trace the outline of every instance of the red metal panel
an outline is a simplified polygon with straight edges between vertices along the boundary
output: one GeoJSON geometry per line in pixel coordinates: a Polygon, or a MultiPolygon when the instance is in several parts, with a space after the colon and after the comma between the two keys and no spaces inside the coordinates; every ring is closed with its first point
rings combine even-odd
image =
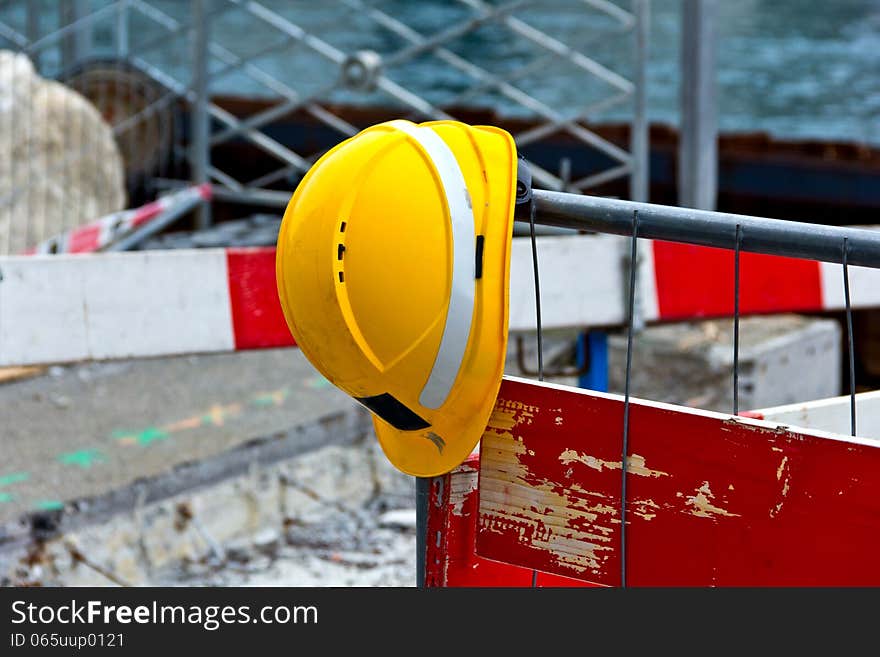
{"type": "Polygon", "coordinates": [[[270,247],[227,249],[228,276],[232,318],[236,350],[246,349],[291,346],[294,342],[283,315],[277,292],[275,273],[275,249],[270,247]]]}
{"type": "MultiPolygon", "coordinates": [[[[428,533],[426,564],[426,586],[434,587],[530,587],[532,580],[532,570],[483,558],[474,554],[478,505],[477,476],[479,461],[477,455],[472,455],[466,462],[450,473],[433,479],[429,500],[428,533]]],[[[556,587],[587,586],[586,582],[539,571],[536,583],[540,587],[556,587]]]]}
{"type": "MultiPolygon", "coordinates": [[[[879,585],[877,540],[880,525],[880,448],[869,440],[800,432],[757,420],[634,400],[631,409],[627,531],[627,583],[634,585],[879,585]]],[[[620,464],[623,404],[618,396],[506,378],[481,445],[479,529],[475,544],[479,556],[609,585],[620,583],[620,464]]]]}
{"type": "MultiPolygon", "coordinates": [[[[658,241],[653,241],[653,248],[659,317],[664,320],[728,315],[733,313],[734,298],[734,253],[728,250],[658,241]]],[[[756,313],[823,310],[819,262],[748,253],[741,253],[740,270],[740,307],[742,313],[756,313]]]]}

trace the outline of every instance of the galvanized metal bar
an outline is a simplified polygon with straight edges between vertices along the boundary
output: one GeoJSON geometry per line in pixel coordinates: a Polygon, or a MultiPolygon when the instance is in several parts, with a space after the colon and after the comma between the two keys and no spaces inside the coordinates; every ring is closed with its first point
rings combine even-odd
{"type": "Polygon", "coordinates": [[[521,146],[534,142],[561,130],[568,130],[577,122],[588,119],[592,115],[608,110],[626,101],[632,95],[628,92],[621,92],[616,94],[588,104],[580,109],[575,116],[570,119],[562,121],[553,121],[539,124],[515,135],[516,143],[521,146]]]}
{"type": "MultiPolygon", "coordinates": [[[[209,53],[224,62],[225,66],[211,73],[210,78],[219,77],[237,69],[242,69],[248,76],[291,101],[286,107],[289,113],[302,106],[313,116],[349,136],[357,132],[355,128],[338,117],[334,116],[311,101],[339,86],[337,81],[306,98],[302,98],[295,90],[253,64],[252,61],[302,40],[302,34],[283,32],[284,37],[281,42],[269,44],[244,58],[240,57],[216,42],[208,40],[209,53]]],[[[149,11],[148,16],[169,30],[169,35],[184,29],[189,29],[192,25],[181,23],[174,18],[140,0],[132,0],[141,11],[149,11]]],[[[242,130],[228,130],[212,138],[212,144],[217,143],[240,133],[242,130]]],[[[206,14],[207,19],[238,7],[234,4],[225,5],[206,14]]],[[[139,48],[139,52],[149,49],[152,43],[139,48]]],[[[264,121],[268,123],[284,113],[264,121]]],[[[165,34],[160,41],[166,40],[168,35],[165,34]]],[[[249,124],[244,127],[261,127],[249,124]]],[[[257,117],[252,116],[250,120],[256,121],[257,117]]]]}
{"type": "MultiPolygon", "coordinates": [[[[40,29],[39,21],[40,19],[40,8],[33,2],[28,2],[26,10],[26,34],[28,43],[33,43],[39,39],[40,29]]],[[[40,56],[38,52],[31,57],[35,70],[40,71],[40,56]]]]}
{"type": "Polygon", "coordinates": [[[623,165],[605,170],[601,172],[578,180],[568,184],[567,188],[573,191],[583,191],[627,175],[633,170],[633,164],[623,164],[623,165]]]}
{"type": "MultiPolygon", "coordinates": [[[[166,47],[171,37],[187,32],[191,32],[194,27],[194,21],[180,21],[142,0],[124,0],[132,11],[149,19],[166,30],[158,36],[144,41],[139,41],[137,48],[134,52],[141,55],[159,47],[166,47]]],[[[220,17],[236,9],[235,6],[219,5],[221,6],[211,5],[211,9],[205,13],[204,18],[210,20],[220,17]]]]}
{"type": "Polygon", "coordinates": [[[208,171],[210,178],[233,190],[240,190],[244,189],[244,185],[233,177],[213,165],[208,167],[208,171]]]}
{"type": "Polygon", "coordinates": [[[236,190],[213,187],[213,197],[218,200],[232,202],[262,205],[282,209],[286,208],[291,198],[291,193],[272,190],[243,188],[236,190]]]}
{"type": "Polygon", "coordinates": [[[118,0],[117,5],[116,22],[115,41],[117,57],[124,59],[128,57],[130,47],[129,32],[129,0],[118,0]]]}
{"type": "Polygon", "coordinates": [[[276,121],[281,118],[294,112],[308,104],[321,95],[333,90],[337,85],[336,81],[320,89],[318,93],[312,95],[308,98],[304,99],[295,94],[285,101],[272,106],[254,115],[239,121],[238,125],[227,128],[212,137],[211,144],[216,145],[227,141],[249,130],[257,130],[276,121]]]}
{"type": "MultiPolygon", "coordinates": [[[[331,114],[312,101],[320,95],[328,92],[337,86],[338,82],[334,82],[306,98],[300,98],[296,91],[253,64],[253,60],[281,48],[287,47],[294,42],[301,42],[304,32],[285,31],[283,40],[278,43],[270,44],[245,58],[240,57],[209,38],[207,46],[209,53],[224,63],[223,67],[208,73],[208,79],[219,77],[240,68],[246,75],[286,98],[290,101],[284,104],[285,111],[271,117],[266,123],[302,107],[310,114],[349,137],[358,131],[347,122],[331,114]]],[[[256,123],[265,113],[250,118],[246,121],[239,121],[232,115],[224,111],[222,117],[217,114],[218,108],[211,106],[212,114],[231,128],[211,137],[212,146],[242,133],[252,141],[259,140],[263,149],[283,161],[291,163],[293,171],[302,171],[303,159],[252,128],[259,128],[262,124],[256,123]]],[[[192,23],[184,23],[141,0],[128,0],[139,11],[168,30],[168,35],[161,37],[166,40],[169,35],[194,27],[192,23]]],[[[204,15],[203,20],[210,20],[238,7],[238,3],[233,2],[212,9],[204,15]]],[[[138,47],[138,53],[148,50],[154,45],[152,41],[138,47]]],[[[173,92],[165,96],[175,96],[173,92]]]]}
{"type": "Polygon", "coordinates": [[[163,230],[194,209],[198,212],[198,209],[209,205],[208,201],[201,198],[196,198],[171,208],[161,215],[156,217],[117,241],[107,246],[104,251],[112,252],[132,250],[143,241],[163,230]]]}
{"type": "Polygon", "coordinates": [[[20,49],[27,49],[28,45],[28,38],[21,34],[11,27],[4,23],[0,22],[0,38],[6,39],[20,49]]]}
{"type": "MultiPolygon", "coordinates": [[[[283,16],[256,1],[234,0],[227,1],[241,7],[249,13],[297,40],[311,50],[321,55],[332,62],[341,65],[346,59],[345,53],[319,38],[307,32],[283,16]]],[[[380,76],[376,82],[378,87],[393,97],[425,116],[437,119],[451,119],[452,117],[423,99],[384,76],[380,76]]]]}
{"type": "Polygon", "coordinates": [[[91,49],[93,15],[89,12],[88,1],[78,0],[61,0],[58,6],[61,26],[71,26],[72,34],[65,36],[61,44],[63,69],[68,70],[87,57],[91,49]]]}
{"type": "MultiPolygon", "coordinates": [[[[205,0],[192,0],[191,8],[193,17],[192,48],[193,65],[192,88],[194,99],[192,110],[191,125],[192,134],[190,152],[191,177],[194,184],[208,183],[208,168],[210,164],[210,144],[209,139],[210,127],[208,82],[209,78],[208,65],[209,22],[206,12],[205,0]]],[[[196,214],[196,225],[198,229],[208,228],[211,224],[210,204],[201,204],[196,214]]]]}
{"type": "MultiPolygon", "coordinates": [[[[293,166],[296,170],[305,171],[310,167],[311,163],[261,132],[254,130],[245,130],[243,134],[257,147],[280,160],[293,166]]],[[[179,81],[165,72],[158,69],[141,58],[135,58],[133,63],[149,75],[190,102],[194,102],[195,98],[194,92],[179,81]]],[[[208,110],[213,118],[228,126],[236,126],[241,123],[234,115],[212,103],[208,103],[208,110]]]]}
{"type": "Polygon", "coordinates": [[[635,16],[634,39],[633,116],[631,127],[630,143],[631,159],[630,199],[634,201],[648,201],[649,188],[649,127],[647,117],[647,75],[646,71],[648,52],[649,24],[649,0],[635,0],[634,12],[635,16]]]}
{"type": "MultiPolygon", "coordinates": [[[[631,159],[629,153],[577,123],[585,115],[584,110],[575,118],[567,119],[556,110],[506,81],[443,47],[444,43],[453,37],[466,32],[472,27],[497,18],[523,3],[513,3],[497,7],[462,26],[457,27],[430,38],[424,36],[390,15],[366,4],[361,0],[344,0],[347,6],[363,12],[377,23],[413,44],[412,48],[402,50],[383,61],[383,65],[390,67],[415,53],[431,50],[442,61],[476,79],[479,86],[495,89],[503,95],[549,121],[550,132],[564,130],[588,145],[625,164],[631,159]]],[[[561,181],[547,172],[533,167],[533,176],[543,184],[562,189],[561,181]]],[[[601,109],[603,103],[616,104],[620,95],[628,96],[629,91],[597,103],[601,109]]],[[[524,142],[517,137],[517,143],[522,146],[524,142]]],[[[588,111],[598,111],[594,106],[588,111]]]]}
{"type": "Polygon", "coordinates": [[[319,38],[307,32],[277,12],[254,0],[227,0],[232,4],[236,5],[280,31],[293,37],[315,52],[338,64],[342,64],[346,57],[345,53],[319,38]]]}
{"type": "MultiPolygon", "coordinates": [[[[116,11],[116,2],[113,2],[98,9],[73,18],[71,22],[64,24],[56,30],[27,45],[25,49],[26,54],[30,55],[43,50],[57,43],[63,39],[76,38],[71,34],[86,30],[90,34],[93,24],[116,11]]],[[[62,21],[66,20],[66,9],[64,5],[59,5],[58,9],[62,21]]]]}
{"type": "MultiPolygon", "coordinates": [[[[246,58],[239,57],[221,45],[208,39],[207,46],[209,53],[224,63],[223,67],[208,73],[208,79],[221,76],[240,68],[251,78],[289,99],[286,113],[302,107],[310,114],[348,137],[358,131],[347,122],[331,114],[312,101],[320,94],[313,94],[306,98],[299,98],[297,92],[254,65],[250,61],[275,50],[288,46],[293,42],[302,41],[302,34],[295,32],[284,32],[283,42],[269,45],[246,58]]],[[[209,104],[209,110],[214,117],[230,127],[225,131],[212,137],[210,143],[215,144],[237,135],[242,134],[269,154],[289,164],[292,171],[302,171],[309,166],[304,159],[238,119],[224,110],[209,104]]],[[[127,0],[140,12],[169,31],[162,39],[139,46],[138,53],[148,50],[173,34],[186,30],[193,30],[195,21],[185,24],[141,0],[127,0]]],[[[151,67],[145,67],[151,74],[163,80],[166,85],[175,90],[161,98],[157,102],[183,94],[192,101],[192,93],[183,91],[180,84],[168,84],[170,78],[151,67]]],[[[237,3],[215,7],[202,16],[202,21],[208,21],[238,7],[237,3]]],[[[324,94],[337,86],[335,82],[319,91],[324,94]]],[[[222,177],[216,176],[217,180],[226,183],[222,177]]],[[[251,117],[252,122],[258,117],[251,117]]]]}
{"type": "MultiPolygon", "coordinates": [[[[518,35],[542,47],[555,53],[583,70],[587,71],[604,82],[622,91],[633,91],[633,83],[584,54],[573,49],[566,44],[550,36],[514,17],[501,17],[504,24],[518,35]]],[[[492,6],[481,0],[458,0],[466,5],[485,14],[492,12],[492,6]]]]}
{"type": "Polygon", "coordinates": [[[622,26],[629,28],[633,26],[634,20],[634,16],[614,3],[607,0],[581,0],[584,4],[604,13],[620,22],[622,26]]]}
{"type": "MultiPolygon", "coordinates": [[[[391,67],[412,59],[427,52],[436,51],[444,44],[502,16],[505,16],[518,9],[533,3],[533,0],[514,0],[505,4],[494,6],[491,10],[427,37],[420,36],[417,40],[409,39],[413,44],[383,58],[383,65],[391,67]]],[[[362,10],[370,11],[371,8],[363,3],[358,2],[362,10]]],[[[384,14],[385,13],[375,9],[376,13],[384,14]]]]}
{"type": "MultiPolygon", "coordinates": [[[[388,14],[367,5],[360,0],[345,0],[348,6],[365,12],[370,18],[391,31],[414,44],[412,51],[432,50],[440,60],[485,83],[487,87],[496,89],[503,95],[566,130],[583,141],[621,162],[627,162],[629,158],[628,153],[580,125],[575,125],[575,119],[568,120],[560,113],[527,93],[443,47],[442,44],[450,38],[445,32],[429,39],[388,14]]],[[[477,25],[495,18],[511,10],[520,3],[501,6],[471,21],[477,25]]],[[[402,54],[410,55],[409,50],[405,49],[383,61],[383,65],[390,67],[403,59],[402,54]]],[[[459,26],[447,33],[454,36],[465,32],[471,28],[469,23],[466,30],[459,26]]]]}
{"type": "Polygon", "coordinates": [[[741,251],[814,260],[842,264],[841,242],[848,239],[848,265],[880,268],[880,232],[856,228],[831,226],[652,204],[534,189],[532,197],[537,209],[536,220],[539,224],[628,236],[631,234],[633,211],[639,210],[639,237],[730,249],[734,248],[737,224],[741,225],[741,251]]]}
{"type": "Polygon", "coordinates": [[[680,205],[709,210],[715,209],[717,190],[717,110],[715,60],[715,49],[717,4],[715,0],[684,0],[682,7],[681,89],[681,118],[678,180],[680,205]]]}

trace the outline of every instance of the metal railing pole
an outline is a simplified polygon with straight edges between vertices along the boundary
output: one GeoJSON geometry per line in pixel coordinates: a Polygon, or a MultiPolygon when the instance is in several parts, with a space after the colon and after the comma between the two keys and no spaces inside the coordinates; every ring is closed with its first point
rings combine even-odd
{"type": "Polygon", "coordinates": [[[678,179],[679,191],[678,204],[685,206],[714,211],[716,206],[717,186],[717,99],[715,61],[717,0],[684,0],[682,8],[681,89],[681,116],[678,179]]]}
{"type": "Polygon", "coordinates": [[[116,24],[116,55],[121,59],[126,59],[129,54],[129,32],[128,25],[129,15],[128,0],[119,0],[117,5],[116,24]]]}
{"type": "MultiPolygon", "coordinates": [[[[193,30],[193,64],[192,87],[194,98],[191,113],[191,131],[190,164],[192,171],[191,179],[194,184],[201,184],[209,182],[210,150],[209,136],[210,126],[208,86],[209,77],[208,66],[209,23],[204,0],[192,0],[193,30]]],[[[196,227],[201,230],[207,228],[212,224],[210,203],[202,203],[198,208],[196,218],[196,227]]]]}
{"type": "Polygon", "coordinates": [[[647,119],[646,98],[647,77],[646,72],[648,53],[649,25],[649,0],[636,0],[634,8],[635,23],[633,27],[635,46],[635,60],[633,80],[634,85],[633,104],[633,117],[630,140],[632,163],[630,182],[630,199],[634,201],[647,201],[649,192],[649,127],[647,119]]]}
{"type": "Polygon", "coordinates": [[[533,189],[532,199],[536,206],[536,222],[540,224],[627,236],[631,234],[633,211],[639,211],[639,237],[730,249],[734,248],[737,226],[741,226],[741,251],[814,260],[842,264],[840,245],[845,237],[848,242],[848,265],[880,268],[880,231],[832,226],[684,208],[533,189]]]}
{"type": "MultiPolygon", "coordinates": [[[[40,29],[40,13],[39,8],[35,3],[31,2],[27,4],[26,23],[26,33],[28,44],[35,42],[39,39],[40,29]]],[[[40,53],[34,53],[31,57],[35,70],[39,72],[41,70],[40,63],[40,53]]]]}
{"type": "Polygon", "coordinates": [[[93,19],[88,18],[89,8],[87,0],[63,0],[58,6],[61,27],[74,26],[71,33],[62,40],[62,67],[63,71],[69,71],[76,65],[88,57],[91,52],[93,24],[93,19]]]}

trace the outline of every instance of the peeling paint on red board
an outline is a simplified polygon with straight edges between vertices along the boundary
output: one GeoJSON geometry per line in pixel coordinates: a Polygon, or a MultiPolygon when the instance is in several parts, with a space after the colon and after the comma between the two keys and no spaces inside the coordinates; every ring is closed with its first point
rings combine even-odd
{"type": "MultiPolygon", "coordinates": [[[[629,585],[880,585],[876,546],[880,522],[880,446],[869,440],[780,427],[763,421],[633,399],[630,417],[627,534],[627,572],[629,585]]],[[[506,377],[480,447],[478,556],[607,585],[620,584],[620,462],[623,404],[619,396],[506,377]]]]}
{"type": "MultiPolygon", "coordinates": [[[[427,530],[426,585],[430,587],[530,587],[532,580],[532,570],[479,557],[475,553],[475,542],[478,504],[477,477],[479,461],[475,453],[467,461],[450,473],[433,479],[429,497],[429,508],[427,530]]],[[[588,586],[587,582],[548,573],[538,573],[536,584],[540,587],[555,587],[588,586]]]]}

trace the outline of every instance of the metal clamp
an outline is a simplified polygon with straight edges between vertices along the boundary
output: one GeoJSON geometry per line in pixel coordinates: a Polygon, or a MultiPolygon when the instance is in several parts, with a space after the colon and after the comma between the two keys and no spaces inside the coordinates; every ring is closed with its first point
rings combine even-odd
{"type": "Polygon", "coordinates": [[[382,57],[373,50],[362,50],[349,55],[341,64],[341,80],[346,87],[352,90],[364,92],[369,92],[374,89],[382,67],[382,57]]]}
{"type": "Polygon", "coordinates": [[[517,176],[514,215],[515,220],[529,220],[532,198],[532,174],[527,162],[521,155],[517,161],[517,176]]]}

